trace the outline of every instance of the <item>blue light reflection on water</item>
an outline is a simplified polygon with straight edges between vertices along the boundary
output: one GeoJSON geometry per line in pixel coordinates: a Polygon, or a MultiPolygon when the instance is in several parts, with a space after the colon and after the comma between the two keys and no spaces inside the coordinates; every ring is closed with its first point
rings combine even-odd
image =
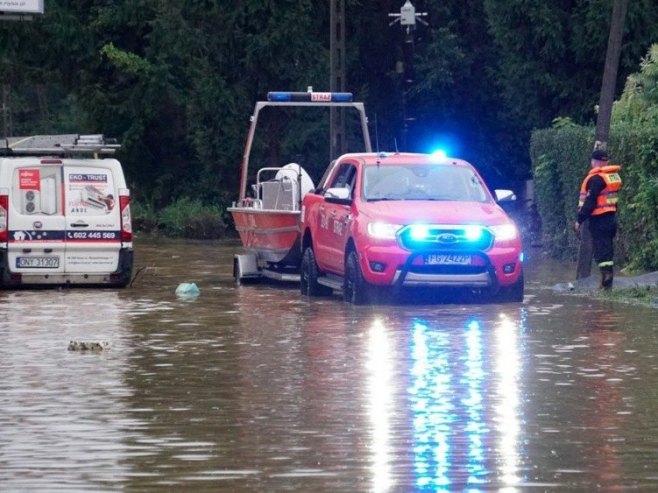
{"type": "Polygon", "coordinates": [[[519,334],[523,329],[523,312],[517,321],[504,316],[494,323],[485,324],[476,318],[465,319],[456,325],[443,327],[420,320],[414,322],[410,349],[412,383],[409,389],[413,419],[413,446],[415,482],[418,491],[448,492],[455,490],[476,492],[488,485],[494,484],[512,492],[518,484],[520,429],[519,402],[519,334]]]}
{"type": "Polygon", "coordinates": [[[462,400],[462,404],[466,407],[468,420],[466,427],[468,435],[468,471],[469,475],[467,483],[483,483],[482,476],[487,473],[484,463],[484,454],[482,440],[482,436],[486,431],[482,413],[483,406],[482,385],[485,373],[483,369],[481,338],[481,332],[479,322],[473,319],[467,326],[466,335],[466,344],[467,356],[466,365],[467,369],[462,381],[467,390],[467,398],[462,400]]]}
{"type": "Polygon", "coordinates": [[[411,352],[413,361],[412,373],[413,385],[411,389],[414,437],[414,468],[418,478],[417,484],[420,488],[449,485],[448,473],[450,469],[449,433],[454,420],[453,405],[450,398],[451,376],[448,359],[450,338],[447,333],[441,332],[433,334],[431,344],[428,326],[417,321],[414,326],[411,352]]]}

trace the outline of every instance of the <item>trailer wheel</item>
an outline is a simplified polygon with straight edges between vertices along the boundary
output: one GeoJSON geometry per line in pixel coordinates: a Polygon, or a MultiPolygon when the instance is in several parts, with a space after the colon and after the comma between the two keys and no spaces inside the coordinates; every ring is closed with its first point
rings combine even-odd
{"type": "Polygon", "coordinates": [[[235,284],[239,286],[241,283],[242,274],[239,262],[237,258],[234,258],[233,263],[233,275],[235,284]]]}
{"type": "Polygon", "coordinates": [[[308,246],[304,251],[301,262],[300,285],[300,290],[301,294],[309,297],[322,296],[326,296],[332,293],[331,289],[318,283],[319,271],[312,247],[308,246]]]}

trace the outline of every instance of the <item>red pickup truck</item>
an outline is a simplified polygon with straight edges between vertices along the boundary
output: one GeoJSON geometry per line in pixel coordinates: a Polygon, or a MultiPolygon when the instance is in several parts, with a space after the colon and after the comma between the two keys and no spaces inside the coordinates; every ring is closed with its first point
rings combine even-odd
{"type": "Polygon", "coordinates": [[[441,288],[460,288],[488,300],[522,302],[524,293],[523,254],[519,230],[494,198],[475,168],[464,160],[426,154],[402,153],[360,153],[343,155],[332,164],[316,189],[304,196],[301,215],[302,239],[301,291],[303,295],[318,296],[341,290],[346,301],[356,304],[369,303],[376,291],[414,287],[441,288]]]}

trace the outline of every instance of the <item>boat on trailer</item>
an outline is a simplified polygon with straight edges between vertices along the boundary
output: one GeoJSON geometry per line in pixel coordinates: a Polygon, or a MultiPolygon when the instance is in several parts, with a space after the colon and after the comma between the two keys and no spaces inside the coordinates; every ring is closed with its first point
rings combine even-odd
{"type": "Polygon", "coordinates": [[[258,101],[250,120],[250,125],[242,161],[239,197],[228,209],[232,216],[243,247],[244,252],[234,255],[233,274],[237,282],[263,277],[284,281],[299,282],[299,270],[301,259],[301,204],[303,196],[314,189],[313,180],[300,164],[290,163],[279,166],[259,166],[249,163],[260,112],[266,107],[306,107],[351,108],[358,114],[365,152],[372,152],[364,104],[352,101],[352,94],[343,92],[314,92],[310,89],[306,92],[269,92],[266,101],[258,101]],[[248,180],[256,169],[256,182],[248,189],[248,180]]]}

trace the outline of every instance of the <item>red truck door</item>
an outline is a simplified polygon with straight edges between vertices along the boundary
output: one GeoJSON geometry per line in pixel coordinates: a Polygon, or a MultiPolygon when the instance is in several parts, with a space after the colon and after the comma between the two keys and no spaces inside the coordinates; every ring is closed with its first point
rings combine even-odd
{"type": "Polygon", "coordinates": [[[320,205],[317,219],[320,223],[316,226],[317,244],[316,258],[320,269],[342,275],[344,270],[344,254],[349,233],[349,228],[351,217],[351,207],[349,203],[343,200],[339,202],[331,201],[332,189],[342,189],[351,200],[356,180],[356,167],[350,163],[342,163],[331,180],[325,192],[324,201],[320,205]]]}

